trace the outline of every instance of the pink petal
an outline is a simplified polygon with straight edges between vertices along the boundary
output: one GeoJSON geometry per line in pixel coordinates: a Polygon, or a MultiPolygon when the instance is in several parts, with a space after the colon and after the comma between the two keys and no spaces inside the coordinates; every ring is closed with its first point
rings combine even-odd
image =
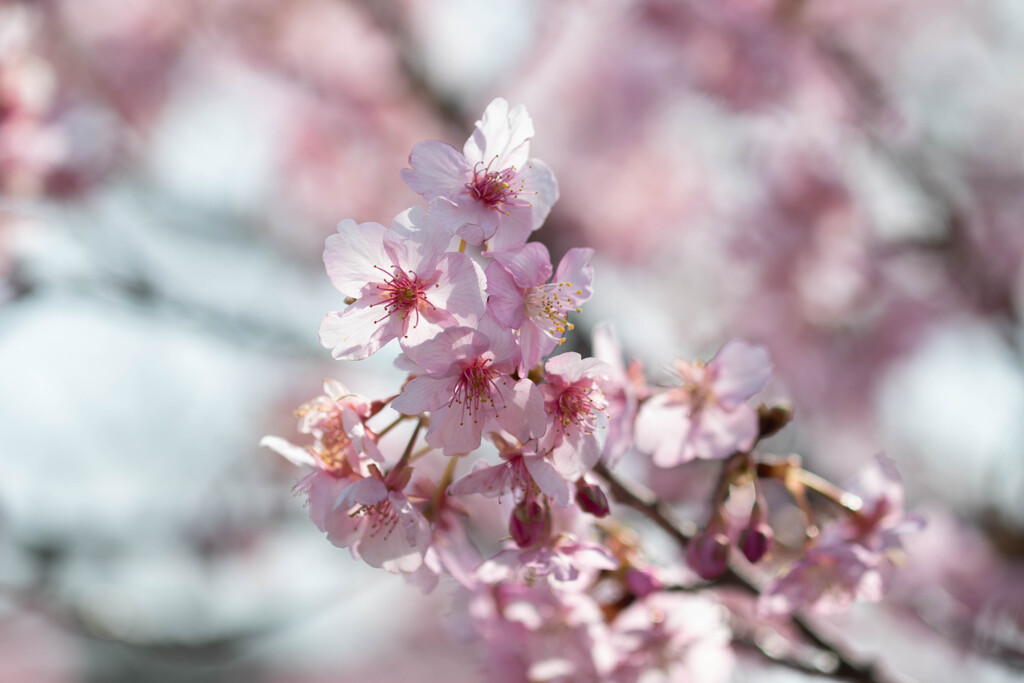
{"type": "Polygon", "coordinates": [[[355,482],[341,491],[335,503],[335,508],[346,512],[354,505],[375,505],[387,497],[388,491],[386,485],[381,481],[373,477],[366,477],[355,482]]]}
{"type": "Polygon", "coordinates": [[[659,394],[651,398],[641,406],[635,426],[635,442],[637,449],[642,452],[652,454],[654,465],[661,467],[672,467],[692,459],[692,455],[684,454],[683,445],[692,425],[685,406],[672,404],[666,394],[659,394]]]}
{"type": "Polygon", "coordinates": [[[332,544],[338,547],[350,547],[357,539],[363,520],[357,516],[350,516],[347,510],[331,510],[325,517],[323,531],[325,531],[328,539],[332,544]]]}
{"type": "Polygon", "coordinates": [[[493,171],[499,171],[510,167],[521,168],[526,164],[529,156],[529,141],[534,135],[532,121],[522,104],[510,110],[508,102],[501,98],[496,98],[487,107],[481,119],[476,122],[475,130],[464,146],[464,155],[471,165],[479,161],[493,171]]]}
{"type": "Polygon", "coordinates": [[[562,257],[555,274],[555,282],[567,282],[571,284],[576,302],[584,302],[592,296],[593,268],[589,263],[594,253],[594,249],[584,248],[572,248],[562,257]]]}
{"type": "Polygon", "coordinates": [[[532,478],[543,493],[551,498],[561,507],[567,507],[571,501],[571,493],[568,483],[550,462],[541,456],[523,456],[523,461],[532,478]]]}
{"type": "Polygon", "coordinates": [[[485,294],[486,280],[483,270],[469,257],[464,254],[453,252],[444,255],[437,264],[438,275],[436,285],[427,292],[428,302],[448,312],[461,326],[475,327],[486,310],[486,298],[485,294]]]}
{"type": "Polygon", "coordinates": [[[551,352],[557,347],[558,343],[555,339],[549,336],[530,318],[526,318],[522,322],[519,341],[522,357],[522,364],[524,371],[528,371],[536,366],[542,358],[551,352]]]}
{"type": "Polygon", "coordinates": [[[692,427],[686,441],[687,459],[693,458],[716,459],[726,458],[736,451],[748,451],[754,444],[758,431],[758,420],[756,410],[742,403],[735,410],[727,411],[718,406],[709,406],[692,417],[692,427]]]}
{"type": "Polygon", "coordinates": [[[326,348],[332,349],[332,357],[341,360],[361,360],[376,352],[386,343],[400,334],[402,321],[399,316],[386,316],[386,310],[365,300],[360,300],[340,312],[329,313],[322,322],[319,331],[320,343],[326,348]]]}
{"type": "Polygon", "coordinates": [[[404,320],[404,331],[399,340],[403,350],[413,348],[435,338],[451,325],[450,316],[444,316],[443,323],[437,320],[444,311],[432,311],[429,316],[426,312],[413,313],[404,320]]]}
{"type": "Polygon", "coordinates": [[[460,496],[475,493],[479,493],[492,498],[497,496],[507,489],[510,475],[508,462],[493,466],[489,466],[485,461],[478,461],[474,466],[473,471],[458,480],[449,487],[448,494],[452,496],[460,496]]]}
{"type": "Polygon", "coordinates": [[[439,335],[413,348],[405,349],[410,359],[426,372],[435,375],[447,372],[450,368],[454,373],[454,367],[458,361],[479,356],[489,348],[491,343],[485,335],[467,327],[456,327],[447,329],[439,335]]]}
{"type": "Polygon", "coordinates": [[[585,379],[593,380],[609,376],[612,368],[605,362],[593,357],[583,358],[577,352],[567,352],[550,358],[545,364],[545,368],[548,374],[558,376],[562,385],[567,386],[585,379]]]}
{"type": "Polygon", "coordinates": [[[493,235],[499,224],[500,213],[473,197],[464,189],[449,198],[442,198],[432,201],[430,205],[430,214],[440,229],[459,235],[469,243],[478,245],[493,235]]]}
{"type": "Polygon", "coordinates": [[[716,355],[708,364],[708,369],[712,374],[713,389],[717,401],[726,408],[731,408],[744,402],[762,389],[771,377],[772,366],[768,352],[763,346],[753,345],[741,340],[732,340],[723,346],[716,355]]]}
{"type": "Polygon", "coordinates": [[[274,436],[264,436],[258,444],[262,447],[268,447],[297,466],[315,469],[319,468],[318,462],[307,449],[294,445],[282,438],[274,436]]]}
{"type": "Polygon", "coordinates": [[[488,350],[492,353],[494,360],[491,366],[510,374],[519,362],[520,353],[511,330],[497,321],[493,316],[486,315],[481,318],[477,330],[486,337],[489,342],[488,350]]]}
{"type": "Polygon", "coordinates": [[[400,394],[391,404],[394,409],[406,415],[418,415],[424,412],[434,410],[446,405],[451,400],[454,390],[455,378],[436,378],[428,376],[418,376],[407,383],[400,394]]]}
{"type": "Polygon", "coordinates": [[[377,268],[378,266],[390,271],[392,264],[383,244],[386,227],[376,223],[356,224],[352,219],[346,219],[339,224],[338,233],[330,236],[326,239],[323,259],[327,273],[332,283],[343,295],[360,298],[367,283],[382,281],[382,273],[377,268]]]}
{"type": "Polygon", "coordinates": [[[450,408],[446,407],[436,410],[432,415],[431,424],[424,438],[428,444],[437,448],[442,448],[445,455],[451,455],[468,453],[478,448],[481,444],[485,418],[483,414],[470,414],[462,405],[454,404],[450,408]]]}
{"type": "Polygon", "coordinates": [[[594,467],[600,459],[601,449],[596,434],[587,434],[575,429],[566,432],[561,442],[553,449],[552,454],[555,468],[567,480],[573,481],[577,480],[594,467]]]}
{"type": "Polygon", "coordinates": [[[535,193],[530,201],[531,205],[533,231],[541,226],[549,214],[552,207],[559,197],[558,185],[553,172],[545,163],[536,159],[531,159],[519,174],[519,178],[523,181],[525,193],[535,193]]]}
{"type": "Polygon", "coordinates": [[[522,288],[527,289],[546,282],[551,278],[552,268],[549,251],[544,245],[538,242],[530,242],[518,248],[494,254],[494,260],[500,263],[512,274],[516,284],[522,288]]]}
{"type": "Polygon", "coordinates": [[[488,296],[487,307],[496,320],[513,329],[518,329],[523,321],[525,300],[522,290],[516,284],[512,274],[497,261],[492,261],[485,270],[487,292],[488,296]]]}
{"type": "Polygon", "coordinates": [[[412,169],[401,169],[401,178],[412,190],[425,198],[428,202],[438,197],[446,197],[458,191],[472,177],[472,165],[451,145],[438,141],[425,141],[415,145],[409,156],[409,163],[412,169]]]}
{"type": "Polygon", "coordinates": [[[487,248],[488,252],[500,252],[518,248],[524,245],[531,234],[540,224],[533,221],[532,209],[528,206],[520,206],[515,205],[506,207],[506,213],[492,212],[498,219],[498,223],[490,236],[488,236],[487,248]]]}
{"type": "Polygon", "coordinates": [[[496,402],[498,406],[497,423],[521,442],[543,434],[546,428],[546,417],[542,395],[536,385],[528,379],[521,379],[512,386],[510,378],[508,381],[497,381],[498,391],[501,396],[496,402]]]}

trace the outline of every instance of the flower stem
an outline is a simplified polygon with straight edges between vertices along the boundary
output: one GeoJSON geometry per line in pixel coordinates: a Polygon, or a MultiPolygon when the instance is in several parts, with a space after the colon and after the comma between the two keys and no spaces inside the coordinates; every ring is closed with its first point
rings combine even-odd
{"type": "Polygon", "coordinates": [[[423,420],[418,420],[412,434],[400,460],[398,462],[393,469],[393,471],[398,471],[407,466],[415,446],[416,441],[423,426],[423,420]]]}
{"type": "Polygon", "coordinates": [[[389,432],[404,420],[408,419],[408,416],[400,415],[398,418],[378,432],[376,434],[378,438],[382,437],[389,432]]]}

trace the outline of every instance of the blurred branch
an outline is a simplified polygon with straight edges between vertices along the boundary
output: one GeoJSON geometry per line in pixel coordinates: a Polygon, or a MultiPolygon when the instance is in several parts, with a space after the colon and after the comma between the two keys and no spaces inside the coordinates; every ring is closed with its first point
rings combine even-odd
{"type": "MultiPolygon", "coordinates": [[[[884,250],[880,254],[914,252],[931,254],[941,258],[949,281],[986,313],[995,314],[1014,327],[1021,325],[1020,315],[1014,303],[1014,283],[1000,281],[986,265],[984,255],[977,252],[970,233],[970,221],[962,205],[951,197],[948,190],[923,159],[919,149],[897,150],[870,124],[895,108],[885,85],[854,53],[834,39],[811,35],[811,42],[823,59],[845,83],[864,123],[861,128],[868,142],[905,178],[911,181],[922,195],[931,201],[943,220],[944,234],[940,239],[905,241],[884,250]]],[[[1016,343],[1010,330],[1004,330],[1006,341],[1016,350],[1016,343]]]]}
{"type": "MultiPolygon", "coordinates": [[[[799,657],[791,651],[769,650],[759,644],[752,634],[740,634],[739,642],[754,648],[763,656],[777,663],[808,673],[829,675],[846,680],[864,683],[881,683],[887,681],[876,664],[859,662],[841,645],[819,632],[819,627],[802,615],[793,615],[793,622],[803,636],[822,652],[832,656],[820,657],[799,657]]],[[[693,531],[684,531],[680,524],[673,519],[673,515],[669,507],[659,501],[654,494],[634,483],[628,483],[611,472],[604,463],[600,463],[593,469],[608,485],[614,498],[619,502],[638,511],[666,532],[684,549],[693,535],[693,531]]],[[[738,586],[755,595],[760,593],[760,582],[755,573],[731,561],[729,570],[717,581],[715,585],[738,586]]]]}

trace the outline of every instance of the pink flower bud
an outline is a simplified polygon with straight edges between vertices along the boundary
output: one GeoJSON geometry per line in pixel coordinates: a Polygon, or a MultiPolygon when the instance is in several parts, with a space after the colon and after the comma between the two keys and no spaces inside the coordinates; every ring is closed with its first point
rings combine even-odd
{"type": "Polygon", "coordinates": [[[744,529],[741,533],[739,545],[741,550],[746,558],[752,563],[757,563],[771,548],[773,541],[773,532],[770,526],[762,522],[744,529]]]}
{"type": "Polygon", "coordinates": [[[543,506],[535,501],[524,501],[517,506],[511,515],[509,529],[512,536],[519,547],[526,548],[535,545],[543,536],[548,520],[547,512],[543,506]]]}
{"type": "Polygon", "coordinates": [[[602,518],[608,515],[610,511],[608,500],[604,492],[601,487],[595,484],[580,484],[577,486],[576,501],[582,510],[596,517],[602,518]]]}
{"type": "Polygon", "coordinates": [[[731,545],[729,537],[724,533],[708,529],[693,538],[688,545],[686,556],[688,565],[703,579],[709,580],[719,577],[727,568],[730,549],[731,545]]]}
{"type": "Polygon", "coordinates": [[[639,569],[631,566],[627,571],[625,577],[625,584],[628,590],[636,597],[642,598],[663,588],[663,584],[650,569],[639,569]]]}

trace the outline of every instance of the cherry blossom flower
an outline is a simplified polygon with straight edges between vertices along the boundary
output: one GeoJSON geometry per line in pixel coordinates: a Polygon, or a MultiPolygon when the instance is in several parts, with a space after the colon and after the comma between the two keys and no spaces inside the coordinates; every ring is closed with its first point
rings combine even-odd
{"type": "Polygon", "coordinates": [[[551,283],[552,270],[549,252],[545,246],[535,241],[516,249],[493,254],[494,260],[489,264],[485,273],[487,278],[488,308],[497,320],[519,332],[519,342],[522,352],[521,371],[529,371],[544,357],[564,342],[564,335],[574,327],[567,319],[570,312],[579,312],[579,306],[590,298],[592,292],[593,270],[589,263],[594,250],[578,248],[570,249],[560,262],[551,283]]]}
{"type": "Polygon", "coordinates": [[[510,109],[507,101],[498,97],[490,103],[460,153],[452,146],[439,141],[427,141],[416,144],[409,157],[410,169],[402,169],[402,177],[409,187],[430,202],[432,213],[455,234],[473,244],[483,244],[486,240],[492,252],[521,246],[532,231],[541,226],[558,196],[557,184],[551,171],[544,163],[529,158],[529,141],[534,133],[532,122],[523,105],[510,109]]]}
{"type": "Polygon", "coordinates": [[[430,543],[424,555],[422,564],[415,572],[402,574],[406,581],[416,586],[425,594],[433,591],[437,586],[443,573],[449,575],[464,588],[472,591],[479,584],[473,573],[483,559],[469,537],[462,521],[472,513],[447,495],[437,495],[438,481],[430,476],[423,476],[422,468],[418,468],[405,492],[415,506],[423,503],[421,508],[429,522],[431,534],[430,543]]]}
{"type": "MultiPolygon", "coordinates": [[[[328,540],[338,547],[349,547],[354,557],[362,559],[372,566],[396,573],[416,572],[420,567],[431,540],[430,527],[423,515],[408,499],[401,490],[408,481],[408,477],[392,473],[385,479],[375,465],[370,465],[370,475],[353,481],[338,494],[333,513],[328,517],[326,527],[328,540]]],[[[407,467],[403,472],[412,473],[407,467]]]]}
{"type": "Polygon", "coordinates": [[[767,586],[758,601],[758,611],[763,614],[776,614],[789,613],[804,607],[819,613],[839,613],[847,610],[854,601],[878,602],[884,596],[885,588],[878,555],[858,544],[838,543],[817,546],[810,549],[786,571],[767,586]]]}
{"type": "Polygon", "coordinates": [[[923,529],[924,519],[917,515],[903,513],[904,490],[901,479],[891,459],[879,454],[873,462],[849,487],[848,501],[856,510],[846,519],[823,529],[820,542],[768,585],[759,599],[758,608],[762,613],[788,613],[803,607],[819,613],[834,613],[845,611],[855,600],[877,602],[884,597],[894,566],[902,561],[902,536],[923,529]]]}
{"type": "Polygon", "coordinates": [[[347,392],[343,385],[333,380],[325,380],[323,386],[325,394],[302,405],[295,413],[299,418],[299,432],[314,436],[314,443],[303,448],[277,436],[265,436],[259,444],[269,448],[296,465],[310,471],[294,488],[306,495],[312,520],[321,531],[327,531],[328,520],[338,496],[346,486],[365,475],[369,458],[381,462],[383,458],[375,443],[375,435],[366,428],[364,421],[370,414],[370,403],[364,397],[347,392]]]}
{"type": "Polygon", "coordinates": [[[471,472],[449,486],[449,495],[460,496],[478,493],[494,498],[511,492],[517,504],[528,498],[543,496],[563,507],[568,506],[572,500],[569,485],[547,458],[522,448],[514,450],[503,449],[499,452],[503,462],[492,466],[483,461],[478,461],[471,472]]]}
{"type": "Polygon", "coordinates": [[[614,466],[622,456],[633,444],[634,423],[639,407],[639,399],[646,396],[646,387],[641,366],[635,360],[628,369],[623,360],[622,348],[614,329],[609,323],[601,323],[594,328],[592,344],[595,357],[605,362],[609,369],[608,377],[603,387],[607,402],[608,432],[603,449],[603,456],[609,466],[614,466]]]}
{"type": "Polygon", "coordinates": [[[611,370],[604,362],[594,358],[583,359],[578,353],[570,352],[550,358],[545,365],[547,383],[540,386],[549,418],[548,429],[540,441],[543,449],[549,449],[555,467],[568,481],[575,481],[591,469],[600,460],[601,448],[597,432],[603,421],[607,404],[600,386],[611,370]]]}
{"type": "Polygon", "coordinates": [[[671,467],[697,458],[716,459],[724,458],[735,452],[749,449],[756,439],[758,427],[757,411],[745,402],[764,387],[771,375],[771,364],[766,349],[735,339],[726,344],[706,366],[700,362],[691,364],[681,360],[676,360],[676,374],[681,384],[651,398],[641,407],[636,424],[636,444],[639,450],[653,454],[653,464],[662,467],[671,467]]]}
{"type": "Polygon", "coordinates": [[[531,583],[548,576],[559,582],[575,582],[581,577],[581,572],[586,572],[590,576],[601,570],[611,570],[618,567],[618,562],[604,545],[577,540],[572,534],[563,533],[548,539],[543,543],[527,548],[507,548],[486,561],[477,569],[476,576],[483,582],[493,584],[499,582],[513,580],[531,583]]]}
{"type": "Polygon", "coordinates": [[[733,668],[734,658],[729,647],[731,635],[723,617],[723,608],[706,597],[676,593],[654,592],[633,603],[617,616],[611,626],[611,642],[617,653],[618,665],[607,681],[698,681],[705,683],[729,680],[733,668]]]}
{"type": "Polygon", "coordinates": [[[513,582],[506,582],[491,586],[483,583],[471,596],[468,608],[476,632],[487,651],[487,680],[511,683],[526,681],[603,681],[615,663],[608,642],[608,632],[599,604],[588,594],[540,583],[529,585],[513,582]]]}
{"type": "Polygon", "coordinates": [[[479,266],[464,254],[446,251],[450,238],[442,232],[431,228],[428,217],[415,208],[399,214],[390,230],[376,223],[357,224],[350,219],[340,222],[337,234],[328,237],[324,252],[324,262],[331,281],[340,292],[353,300],[343,311],[328,314],[320,326],[320,339],[336,359],[357,360],[371,355],[392,339],[399,338],[404,349],[436,336],[447,326],[476,325],[485,308],[483,274],[479,266]]]}
{"type": "Polygon", "coordinates": [[[407,352],[407,358],[423,372],[409,381],[391,405],[398,411],[412,416],[431,411],[430,426],[425,436],[427,443],[442,450],[447,455],[468,453],[480,446],[483,433],[504,431],[523,442],[542,433],[546,425],[542,397],[536,385],[528,379],[512,379],[518,355],[510,334],[488,317],[484,317],[478,330],[462,327],[449,328],[434,338],[407,352]]]}

